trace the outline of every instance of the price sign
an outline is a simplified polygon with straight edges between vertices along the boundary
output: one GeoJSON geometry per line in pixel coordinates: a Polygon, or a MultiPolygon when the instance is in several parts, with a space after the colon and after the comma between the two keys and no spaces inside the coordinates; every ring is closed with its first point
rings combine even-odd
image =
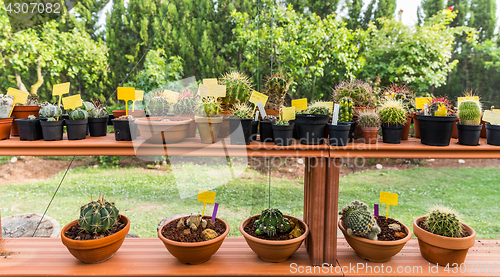
{"type": "Polygon", "coordinates": [[[500,125],[500,112],[498,112],[486,110],[483,115],[483,121],[488,122],[491,124],[496,125],[500,125]]]}
{"type": "Polygon", "coordinates": [[[198,90],[198,95],[200,95],[202,97],[207,97],[208,95],[208,86],[203,84],[200,84],[198,90]]]}
{"type": "Polygon", "coordinates": [[[458,106],[460,106],[461,102],[468,100],[474,101],[478,103],[479,103],[479,96],[470,96],[466,97],[458,97],[458,106]]]}
{"type": "Polygon", "coordinates": [[[174,104],[178,102],[179,94],[180,93],[168,90],[165,90],[163,93],[169,103],[174,103],[174,104]]]}
{"type": "Polygon", "coordinates": [[[447,108],[442,104],[440,104],[437,111],[434,114],[434,116],[446,116],[447,114],[447,108]]]}
{"type": "Polygon", "coordinates": [[[226,95],[226,86],[224,85],[213,85],[207,87],[207,96],[216,97],[225,97],[226,95]]]}
{"type": "Polygon", "coordinates": [[[13,88],[9,88],[7,92],[8,95],[12,95],[14,98],[14,104],[18,104],[17,103],[21,104],[25,104],[29,94],[28,92],[21,91],[13,88]]]}
{"type": "Polygon", "coordinates": [[[73,110],[77,108],[82,106],[82,102],[81,97],[78,93],[78,95],[75,95],[63,98],[62,99],[63,104],[65,109],[68,110],[73,110]]]}
{"type": "Polygon", "coordinates": [[[416,109],[424,109],[425,105],[425,104],[429,104],[432,100],[432,97],[423,97],[419,98],[416,98],[415,101],[416,109]]]}
{"type": "Polygon", "coordinates": [[[397,206],[398,202],[398,194],[386,192],[381,191],[380,194],[380,200],[379,198],[380,203],[384,203],[388,206],[387,207],[386,219],[389,218],[389,207],[390,205],[397,206]]]}
{"type": "Polygon", "coordinates": [[[268,96],[264,94],[260,93],[256,91],[253,91],[250,97],[249,102],[253,103],[253,104],[257,105],[258,102],[263,102],[261,103],[265,106],[267,102],[268,98],[268,96]]]}
{"type": "Polygon", "coordinates": [[[59,96],[58,102],[58,106],[62,105],[61,104],[62,96],[64,94],[68,94],[69,92],[70,86],[70,82],[66,82],[68,83],[57,84],[53,86],[53,91],[52,95],[55,96],[59,96]]]}
{"type": "Polygon", "coordinates": [[[307,98],[303,98],[303,99],[292,100],[292,106],[294,106],[295,107],[296,111],[302,111],[307,109],[307,98]]]}
{"type": "Polygon", "coordinates": [[[218,83],[217,78],[206,78],[208,79],[203,79],[203,84],[207,86],[213,86],[218,85],[218,83]]]}
{"type": "Polygon", "coordinates": [[[215,201],[216,192],[214,192],[203,190],[199,190],[197,201],[202,202],[204,203],[203,212],[202,211],[202,216],[204,216],[204,214],[205,208],[207,203],[214,203],[215,201]]]}
{"type": "Polygon", "coordinates": [[[117,92],[117,99],[125,101],[126,107],[125,112],[126,110],[126,115],[128,115],[128,101],[135,101],[136,99],[136,92],[135,88],[131,87],[118,87],[117,92]]]}
{"type": "Polygon", "coordinates": [[[291,120],[295,120],[295,107],[291,106],[293,107],[284,107],[282,108],[283,114],[283,120],[289,121],[291,120]]]}

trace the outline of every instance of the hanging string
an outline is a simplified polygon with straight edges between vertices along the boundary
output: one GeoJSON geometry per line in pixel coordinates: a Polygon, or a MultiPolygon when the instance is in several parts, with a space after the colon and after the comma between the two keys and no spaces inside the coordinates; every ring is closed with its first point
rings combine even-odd
{"type": "Polygon", "coordinates": [[[257,56],[258,54],[257,63],[257,91],[261,92],[260,91],[260,48],[260,0],[258,0],[257,3],[257,37],[258,41],[257,46],[257,56]]]}
{"type": "Polygon", "coordinates": [[[269,189],[268,193],[269,197],[269,210],[271,207],[271,169],[270,158],[266,158],[268,159],[268,167],[269,189]]]}
{"type": "Polygon", "coordinates": [[[271,73],[270,76],[272,76],[273,72],[273,60],[275,52],[274,49],[274,41],[273,32],[274,14],[274,7],[275,1],[272,1],[271,8],[271,42],[272,47],[271,56],[271,62],[270,69],[271,73]]]}

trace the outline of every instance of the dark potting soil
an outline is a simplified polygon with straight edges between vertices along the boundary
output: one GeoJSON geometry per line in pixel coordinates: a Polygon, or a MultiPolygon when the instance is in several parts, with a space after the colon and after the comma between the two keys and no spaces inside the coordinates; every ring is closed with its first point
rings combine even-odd
{"type": "MultiPolygon", "coordinates": [[[[177,228],[177,226],[179,219],[177,219],[164,226],[161,232],[164,237],[171,240],[179,242],[201,242],[205,241],[199,235],[205,230],[200,226],[196,231],[190,230],[190,234],[184,234],[184,230],[189,228],[177,228]]],[[[224,233],[226,230],[225,224],[221,220],[216,219],[214,227],[214,221],[208,218],[204,218],[207,222],[207,226],[205,229],[209,228],[215,231],[218,235],[217,237],[224,233]]],[[[183,220],[187,219],[187,217],[184,217],[183,220]]]]}
{"type": "MultiPolygon", "coordinates": [[[[273,237],[269,237],[266,235],[256,235],[255,230],[257,229],[254,224],[258,217],[253,217],[247,224],[244,228],[244,231],[248,234],[254,237],[261,239],[275,241],[290,240],[290,234],[288,233],[279,233],[279,232],[273,237]]],[[[305,230],[304,226],[300,226],[302,230],[305,230]]],[[[300,224],[300,220],[299,223],[300,224]]]]}
{"type": "Polygon", "coordinates": [[[377,237],[379,241],[394,241],[402,239],[406,237],[407,236],[407,232],[403,225],[398,221],[391,218],[387,218],[387,221],[385,217],[386,216],[380,216],[376,218],[378,226],[381,228],[381,233],[378,234],[377,237]],[[402,227],[400,231],[396,231],[389,228],[389,225],[394,223],[398,224],[402,227]]]}
{"type": "MultiPolygon", "coordinates": [[[[424,221],[420,221],[419,223],[418,221],[418,226],[424,230],[428,232],[430,232],[427,228],[424,223],[424,221]]],[[[470,234],[466,231],[468,230],[463,229],[463,233],[462,234],[459,238],[462,238],[470,236],[470,234]]]]}
{"type": "Polygon", "coordinates": [[[77,240],[92,240],[106,237],[116,233],[125,228],[126,224],[124,224],[119,221],[117,221],[113,226],[111,229],[99,234],[91,234],[81,228],[78,224],[74,225],[67,231],[66,230],[65,236],[70,239],[77,240]]]}

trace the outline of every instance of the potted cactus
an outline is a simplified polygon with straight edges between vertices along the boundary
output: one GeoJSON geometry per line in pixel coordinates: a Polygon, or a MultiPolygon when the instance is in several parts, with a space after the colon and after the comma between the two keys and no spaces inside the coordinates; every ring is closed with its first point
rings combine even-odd
{"type": "Polygon", "coordinates": [[[330,105],[325,102],[316,102],[311,105],[304,113],[296,115],[296,119],[295,124],[297,129],[297,133],[299,141],[302,144],[312,145],[323,144],[325,137],[327,124],[331,113],[331,109],[330,105]]]}
{"type": "Polygon", "coordinates": [[[61,230],[61,236],[62,242],[73,256],[84,263],[98,263],[103,262],[112,257],[122,244],[130,228],[130,220],[125,216],[120,214],[114,203],[108,201],[103,197],[80,207],[80,218],[68,224],[61,230]]]}
{"type": "Polygon", "coordinates": [[[292,216],[284,215],[277,209],[270,209],[263,210],[261,214],[252,216],[243,221],[239,226],[239,230],[244,237],[247,243],[250,247],[262,260],[270,262],[281,262],[287,260],[290,256],[294,254],[308,235],[309,231],[308,226],[301,220],[292,216]]]}
{"type": "Polygon", "coordinates": [[[272,125],[278,120],[277,116],[271,115],[267,115],[259,121],[260,127],[259,131],[260,137],[260,141],[263,142],[274,142],[274,136],[273,129],[272,125]]]}
{"type": "Polygon", "coordinates": [[[98,100],[93,102],[94,106],[88,114],[88,120],[90,136],[95,137],[106,136],[107,132],[107,124],[109,116],[105,106],[98,100]]]}
{"type": "Polygon", "coordinates": [[[354,108],[352,99],[348,97],[345,97],[339,100],[339,112],[337,125],[328,124],[329,140],[330,145],[337,146],[345,146],[348,142],[354,138],[354,132],[355,122],[352,122],[354,108]]]}
{"type": "Polygon", "coordinates": [[[232,116],[228,117],[230,130],[230,140],[232,145],[249,145],[252,134],[252,120],[253,122],[252,113],[253,109],[247,104],[235,104],[232,116]]]}
{"type": "Polygon", "coordinates": [[[33,115],[29,115],[28,118],[16,119],[15,118],[15,122],[17,122],[18,127],[18,131],[20,139],[21,140],[33,141],[43,139],[42,128],[41,129],[40,119],[33,115]]]}
{"type": "Polygon", "coordinates": [[[424,144],[434,146],[448,146],[452,136],[453,127],[457,116],[454,114],[453,107],[445,95],[444,97],[434,97],[423,111],[425,112],[417,114],[419,125],[421,139],[421,143],[424,144]]]}
{"type": "Polygon", "coordinates": [[[0,140],[7,139],[10,137],[12,123],[14,118],[10,116],[11,111],[14,104],[13,101],[13,96],[0,94],[0,140]]]}
{"type": "Polygon", "coordinates": [[[458,135],[458,142],[463,145],[478,146],[482,127],[481,120],[481,111],[480,104],[475,101],[467,100],[460,103],[458,110],[458,114],[459,122],[457,123],[458,135]]]}
{"type": "Polygon", "coordinates": [[[115,134],[115,140],[118,141],[131,141],[137,138],[137,126],[135,123],[135,119],[136,118],[131,115],[124,115],[112,120],[113,125],[115,134]]]}
{"type": "Polygon", "coordinates": [[[288,91],[291,81],[287,81],[281,72],[273,75],[267,79],[265,86],[267,96],[269,97],[265,107],[266,109],[266,114],[269,115],[279,116],[279,111],[284,103],[285,97],[288,91]]]}
{"type": "Polygon", "coordinates": [[[26,102],[25,101],[24,105],[20,104],[16,104],[12,112],[12,116],[14,117],[14,122],[11,129],[11,135],[15,136],[19,135],[18,124],[16,119],[26,119],[30,114],[38,118],[39,114],[40,106],[38,102],[39,97],[36,93],[32,93],[28,95],[26,102]]]}
{"type": "Polygon", "coordinates": [[[383,94],[386,98],[390,98],[396,100],[398,100],[402,102],[406,111],[407,116],[406,118],[406,122],[404,125],[402,135],[402,140],[407,140],[409,135],[410,127],[412,119],[414,115],[416,109],[415,96],[411,90],[408,85],[393,84],[387,88],[386,88],[383,94]]]}
{"type": "Polygon", "coordinates": [[[40,114],[40,123],[42,128],[43,138],[46,141],[53,141],[62,140],[63,134],[63,127],[64,121],[60,118],[62,114],[62,109],[58,106],[47,103],[41,107],[39,114],[40,114]]]}
{"type": "Polygon", "coordinates": [[[382,126],[382,134],[384,143],[398,144],[401,142],[404,125],[407,124],[407,117],[408,119],[407,111],[404,106],[403,101],[394,99],[388,98],[381,103],[378,112],[381,120],[382,126]]]}
{"type": "Polygon", "coordinates": [[[398,253],[411,238],[411,233],[408,227],[400,222],[393,219],[382,216],[376,217],[368,211],[368,205],[358,200],[355,200],[344,206],[339,213],[341,217],[339,220],[338,225],[348,243],[359,257],[374,262],[384,262],[390,260],[390,258],[398,253]]]}
{"type": "Polygon", "coordinates": [[[416,218],[413,222],[413,232],[418,239],[421,255],[430,262],[445,266],[458,266],[464,262],[468,251],[475,243],[475,231],[469,226],[461,222],[457,213],[447,207],[435,206],[429,212],[426,216],[416,218]]]}
{"type": "Polygon", "coordinates": [[[361,112],[360,111],[358,118],[357,125],[359,125],[362,130],[362,134],[364,139],[364,143],[369,144],[373,144],[377,143],[378,132],[380,128],[380,118],[378,114],[375,110],[366,110],[361,112]]]}
{"type": "MultiPolygon", "coordinates": [[[[273,122],[271,126],[272,126],[273,136],[275,145],[282,146],[287,146],[291,144],[293,139],[293,137],[294,123],[290,123],[289,121],[285,120],[283,120],[283,117],[282,110],[280,110],[280,120],[273,122]]],[[[261,142],[262,140],[262,133],[261,135],[261,142]]]]}
{"type": "Polygon", "coordinates": [[[217,139],[220,126],[223,121],[223,117],[219,114],[221,110],[220,105],[216,97],[205,97],[202,102],[199,108],[199,112],[197,116],[195,116],[195,120],[197,124],[200,135],[201,142],[209,144],[214,143],[217,139]]]}
{"type": "Polygon", "coordinates": [[[69,113],[69,120],[64,120],[67,127],[67,134],[68,140],[78,140],[85,139],[87,134],[88,113],[84,110],[78,108],[69,113]]]}
{"type": "Polygon", "coordinates": [[[177,103],[173,104],[173,110],[176,116],[185,118],[189,118],[193,120],[190,124],[187,137],[195,137],[197,125],[195,121],[195,116],[198,111],[200,103],[200,97],[194,93],[191,89],[184,89],[180,94],[177,103]]]}

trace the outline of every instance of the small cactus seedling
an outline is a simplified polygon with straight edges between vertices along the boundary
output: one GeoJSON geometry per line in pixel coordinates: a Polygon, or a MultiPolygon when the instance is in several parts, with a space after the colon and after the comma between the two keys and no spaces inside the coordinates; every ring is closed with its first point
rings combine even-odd
{"type": "Polygon", "coordinates": [[[339,213],[341,215],[341,219],[348,234],[366,238],[372,240],[377,240],[377,235],[382,231],[378,225],[374,216],[370,213],[368,209],[368,205],[358,200],[354,200],[349,204],[345,205],[339,213]]]}
{"type": "Polygon", "coordinates": [[[88,114],[87,111],[83,110],[79,108],[76,108],[78,109],[72,111],[69,115],[69,119],[72,120],[84,120],[88,118],[88,114]]]}
{"type": "Polygon", "coordinates": [[[354,103],[350,97],[343,97],[343,98],[339,100],[339,122],[351,122],[353,118],[354,107],[354,103]]]}
{"type": "Polygon", "coordinates": [[[379,109],[379,113],[382,123],[386,124],[399,125],[404,125],[407,120],[407,111],[402,101],[389,98],[383,101],[379,109]]]}
{"type": "Polygon", "coordinates": [[[112,228],[115,223],[118,219],[119,210],[116,208],[114,203],[108,201],[102,197],[100,199],[91,202],[85,205],[80,208],[80,218],[78,219],[78,223],[81,228],[91,234],[95,234],[104,232],[112,228]]]}
{"type": "Polygon", "coordinates": [[[276,121],[275,125],[278,126],[289,126],[289,122],[286,120],[279,120],[277,121],[276,121]]]}
{"type": "Polygon", "coordinates": [[[62,114],[62,109],[58,106],[50,104],[46,104],[41,108],[39,113],[41,118],[57,118],[61,116],[62,114]]]}
{"type": "Polygon", "coordinates": [[[57,119],[53,117],[50,117],[48,118],[47,119],[48,122],[53,122],[57,121],[57,119]]]}
{"type": "Polygon", "coordinates": [[[93,103],[88,101],[83,101],[82,106],[81,108],[88,112],[89,114],[91,110],[92,111],[95,107],[93,103]]]}
{"type": "Polygon", "coordinates": [[[430,211],[425,220],[424,223],[428,231],[434,234],[443,236],[456,238],[461,237],[464,231],[461,223],[460,223],[458,215],[452,210],[446,207],[436,206],[430,211]]]}
{"type": "Polygon", "coordinates": [[[462,125],[466,125],[477,126],[481,124],[481,110],[479,104],[475,101],[469,100],[465,100],[467,101],[462,101],[460,105],[458,110],[459,122],[462,125]]]}
{"type": "Polygon", "coordinates": [[[170,108],[170,105],[165,96],[157,95],[159,96],[154,96],[150,98],[147,104],[147,107],[149,111],[152,116],[167,116],[169,112],[170,108]]]}
{"type": "Polygon", "coordinates": [[[380,127],[380,118],[376,111],[372,110],[368,110],[366,111],[360,112],[358,118],[358,124],[362,127],[380,127]]]}
{"type": "Polygon", "coordinates": [[[226,96],[221,99],[223,108],[226,110],[230,110],[234,108],[234,105],[241,103],[245,103],[249,98],[252,91],[252,88],[249,77],[244,74],[236,71],[232,71],[232,72],[224,74],[219,80],[219,85],[226,85],[226,96]]]}
{"type": "Polygon", "coordinates": [[[247,104],[237,104],[234,106],[234,110],[233,117],[241,119],[251,119],[252,117],[252,113],[253,109],[247,104]]]}
{"type": "Polygon", "coordinates": [[[33,93],[31,93],[27,98],[26,102],[25,103],[26,106],[36,106],[40,103],[38,103],[39,97],[37,94],[33,93]]]}
{"type": "Polygon", "coordinates": [[[257,228],[255,232],[258,235],[262,235],[266,234],[269,238],[275,236],[278,232],[282,233],[286,233],[290,232],[292,228],[288,218],[284,217],[282,213],[277,209],[267,209],[262,211],[259,219],[255,221],[254,225],[257,228]]]}
{"type": "Polygon", "coordinates": [[[29,115],[28,118],[30,120],[36,120],[37,118],[37,117],[33,115],[29,115]]]}
{"type": "Polygon", "coordinates": [[[94,107],[90,110],[89,114],[89,118],[107,118],[109,114],[105,106],[98,100],[96,101],[94,101],[93,105],[94,107]]]}

